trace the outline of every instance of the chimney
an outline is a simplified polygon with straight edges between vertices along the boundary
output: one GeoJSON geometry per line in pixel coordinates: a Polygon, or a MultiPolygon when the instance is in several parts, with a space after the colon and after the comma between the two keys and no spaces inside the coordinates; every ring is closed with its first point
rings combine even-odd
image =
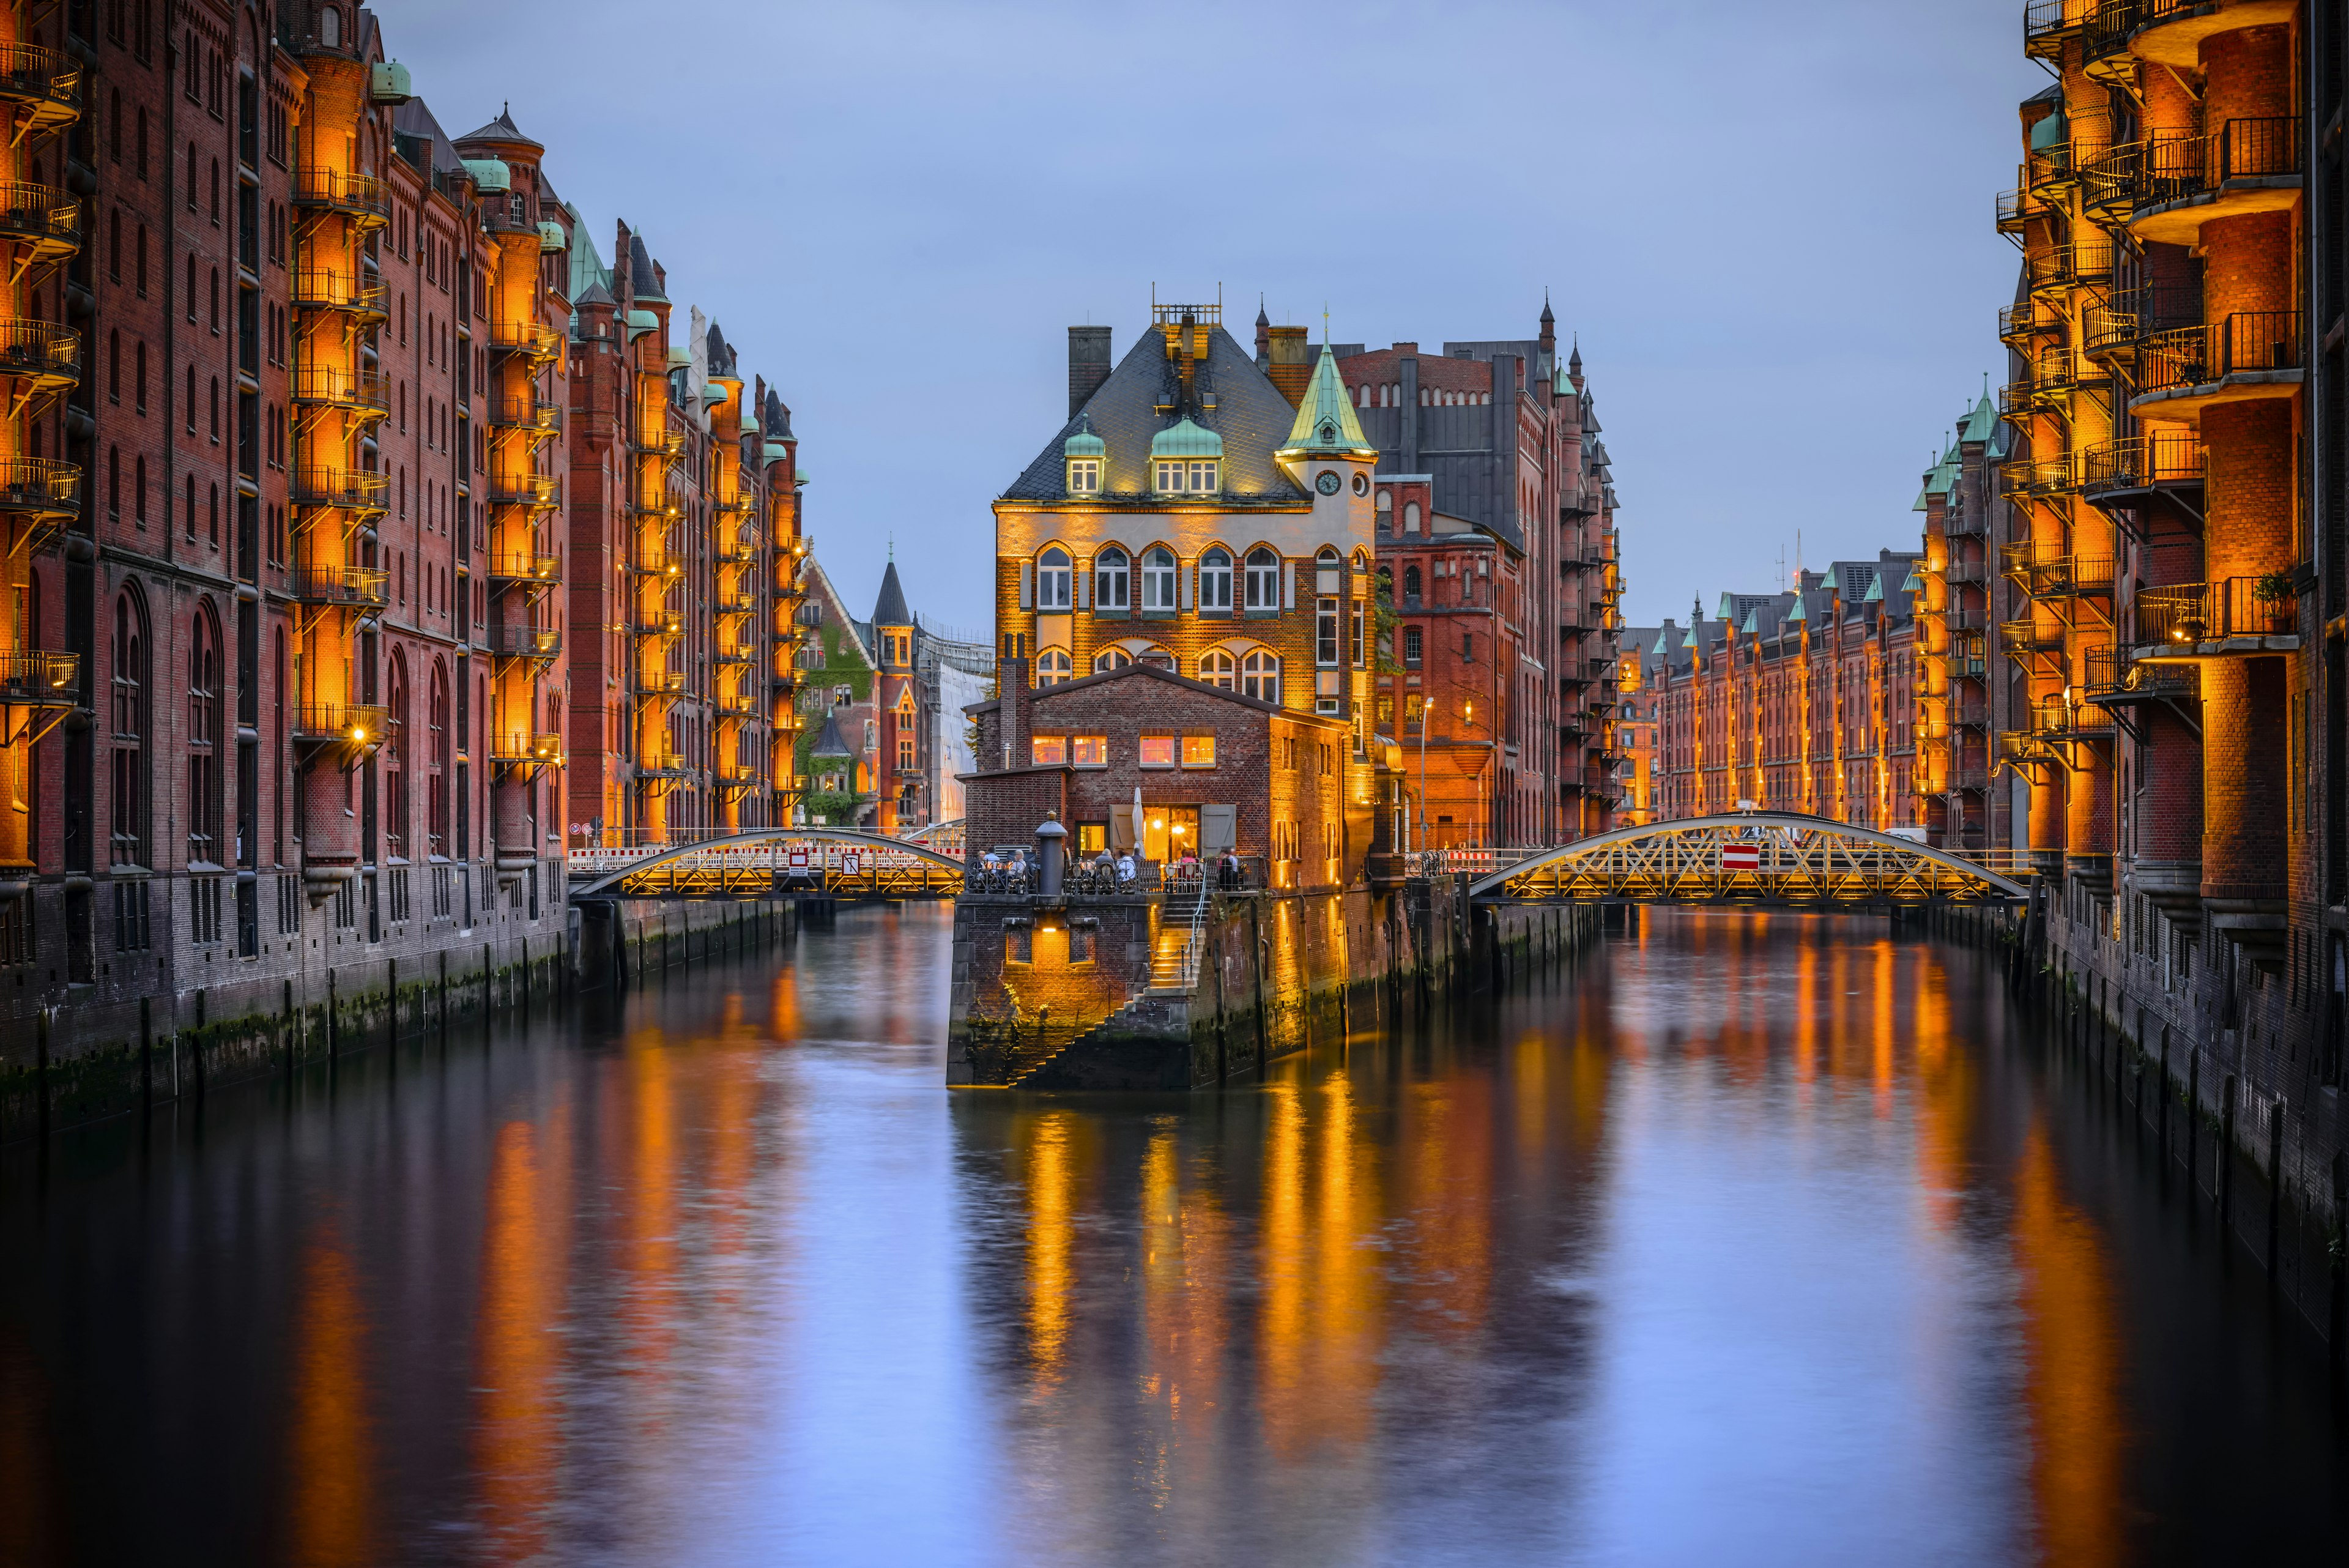
{"type": "Polygon", "coordinates": [[[1029,737],[1029,659],[1023,656],[1006,655],[999,659],[997,688],[999,698],[997,737],[1001,749],[997,756],[978,759],[982,770],[990,771],[1024,766],[1030,754],[1029,737]]]}
{"type": "Polygon", "coordinates": [[[1293,407],[1299,405],[1309,384],[1314,365],[1308,327],[1301,326],[1270,326],[1266,329],[1270,358],[1267,375],[1293,407]]]}
{"type": "Polygon", "coordinates": [[[1069,327],[1069,417],[1073,418],[1105,380],[1112,371],[1112,329],[1106,326],[1069,327]]]}

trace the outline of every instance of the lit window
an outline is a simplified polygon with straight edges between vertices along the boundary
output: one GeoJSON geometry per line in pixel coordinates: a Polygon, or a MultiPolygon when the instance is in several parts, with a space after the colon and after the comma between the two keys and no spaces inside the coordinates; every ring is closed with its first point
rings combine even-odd
{"type": "Polygon", "coordinates": [[[1032,763],[1039,766],[1061,764],[1067,762],[1068,743],[1066,737],[1037,735],[1031,739],[1032,763]]]}
{"type": "Polygon", "coordinates": [[[1406,724],[1416,725],[1423,722],[1424,708],[1424,699],[1422,693],[1409,692],[1405,694],[1405,706],[1404,720],[1406,724]]]}
{"type": "Polygon", "coordinates": [[[1123,647],[1112,645],[1096,654],[1092,661],[1092,672],[1104,673],[1127,666],[1133,662],[1132,655],[1123,647]]]}
{"type": "Polygon", "coordinates": [[[1208,651],[1200,660],[1198,679],[1204,682],[1227,691],[1236,690],[1237,664],[1229,653],[1219,649],[1208,651]]]}
{"type": "Polygon", "coordinates": [[[1107,764],[1107,743],[1105,736],[1093,735],[1071,737],[1070,761],[1075,765],[1082,767],[1102,767],[1107,764]]]}
{"type": "Polygon", "coordinates": [[[1052,546],[1044,551],[1039,560],[1038,581],[1038,607],[1046,610],[1066,610],[1071,605],[1072,576],[1071,556],[1060,547],[1052,546]]]}
{"type": "Polygon", "coordinates": [[[1246,561],[1246,608],[1252,611],[1277,610],[1280,605],[1279,576],[1279,558],[1270,548],[1260,547],[1250,552],[1246,561]]]}
{"type": "Polygon", "coordinates": [[[1143,559],[1143,608],[1146,611],[1173,611],[1176,607],[1177,572],[1175,559],[1171,551],[1160,545],[1147,552],[1143,559]]]}
{"type": "Polygon", "coordinates": [[[1182,765],[1185,768],[1213,768],[1216,764],[1216,737],[1211,734],[1202,735],[1185,735],[1182,740],[1182,765]]]}
{"type": "Polygon", "coordinates": [[[1161,462],[1156,464],[1157,483],[1156,487],[1162,493],[1178,493],[1182,490],[1185,465],[1176,462],[1161,462]]]}
{"type": "Polygon", "coordinates": [[[1072,494],[1098,494],[1101,480],[1101,460],[1093,458],[1071,460],[1069,469],[1067,490],[1072,494]]]}
{"type": "Polygon", "coordinates": [[[1143,768],[1174,768],[1176,764],[1176,739],[1171,735],[1145,735],[1139,738],[1138,763],[1143,768]]]}
{"type": "Polygon", "coordinates": [[[1130,579],[1129,558],[1122,549],[1112,545],[1104,550],[1095,558],[1095,607],[1099,610],[1123,610],[1129,607],[1130,579]]]}
{"type": "Polygon", "coordinates": [[[1199,609],[1204,610],[1229,611],[1232,605],[1233,573],[1231,556],[1220,547],[1214,547],[1204,553],[1199,568],[1199,609]]]}
{"type": "Polygon", "coordinates": [[[1268,650],[1259,649],[1249,652],[1242,662],[1241,689],[1242,695],[1276,704],[1280,701],[1280,660],[1268,650]]]}
{"type": "Polygon", "coordinates": [[[1037,667],[1037,683],[1040,688],[1069,682],[1072,678],[1072,664],[1067,650],[1056,648],[1045,649],[1039,658],[1037,667]]]}
{"type": "Polygon", "coordinates": [[[1188,489],[1195,493],[1214,493],[1217,488],[1216,478],[1216,464],[1212,462],[1194,462],[1188,464],[1188,489]]]}

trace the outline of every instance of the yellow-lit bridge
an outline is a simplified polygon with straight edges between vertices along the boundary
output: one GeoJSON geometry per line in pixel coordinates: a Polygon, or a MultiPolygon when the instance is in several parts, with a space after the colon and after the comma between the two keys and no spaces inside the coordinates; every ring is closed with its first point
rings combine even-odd
{"type": "Polygon", "coordinates": [[[568,857],[570,896],[577,898],[743,898],[800,895],[843,898],[934,898],[957,897],[965,884],[963,861],[925,843],[846,828],[792,826],[742,832],[681,845],[573,850],[568,857]]]}
{"type": "Polygon", "coordinates": [[[1553,850],[1537,852],[1472,881],[1471,897],[1483,901],[1573,901],[1789,906],[1827,909],[2020,902],[2028,898],[2028,888],[1983,864],[1897,836],[1805,815],[1759,812],[1691,818],[1619,829],[1553,850]]]}

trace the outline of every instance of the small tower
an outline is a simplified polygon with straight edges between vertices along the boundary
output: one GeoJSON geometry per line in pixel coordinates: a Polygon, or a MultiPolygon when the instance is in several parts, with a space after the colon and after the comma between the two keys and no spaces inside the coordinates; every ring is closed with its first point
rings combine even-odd
{"type": "Polygon", "coordinates": [[[1546,290],[1544,305],[1540,315],[1538,340],[1541,360],[1546,364],[1553,364],[1555,360],[1555,318],[1548,296],[1546,290]]]}
{"type": "MultiPolygon", "coordinates": [[[[1343,384],[1333,352],[1326,342],[1301,399],[1288,439],[1274,457],[1309,494],[1316,514],[1315,534],[1323,538],[1365,540],[1373,535],[1372,471],[1380,455],[1365,436],[1343,384]]],[[[1350,676],[1341,660],[1315,668],[1314,711],[1330,715],[1358,715],[1368,697],[1367,674],[1358,670],[1350,676]]],[[[1352,566],[1332,546],[1321,551],[1308,586],[1327,614],[1334,617],[1354,589],[1346,577],[1352,566]]]]}
{"type": "Polygon", "coordinates": [[[876,760],[876,778],[885,782],[879,790],[878,824],[884,833],[919,825],[921,792],[918,698],[916,690],[915,624],[891,556],[872,617],[878,687],[876,704],[880,719],[881,756],[876,760]]]}
{"type": "Polygon", "coordinates": [[[1260,307],[1255,325],[1255,345],[1256,359],[1259,368],[1268,369],[1271,360],[1271,327],[1260,295],[1260,307]]]}

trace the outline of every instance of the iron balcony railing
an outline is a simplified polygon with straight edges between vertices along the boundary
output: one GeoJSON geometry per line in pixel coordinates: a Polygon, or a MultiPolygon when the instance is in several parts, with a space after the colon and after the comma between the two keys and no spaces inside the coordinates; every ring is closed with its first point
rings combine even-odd
{"type": "Polygon", "coordinates": [[[2025,581],[2029,592],[2037,598],[2054,598],[2110,595],[2114,587],[2115,561],[2109,556],[2075,555],[2036,561],[2030,566],[2025,581]]]}
{"type": "Polygon", "coordinates": [[[2200,485],[2204,475],[2204,451],[2196,433],[2189,431],[2158,431],[2106,441],[2089,448],[2081,454],[2082,490],[2090,496],[2144,490],[2168,485],[2200,485]]]}
{"type": "Polygon", "coordinates": [[[379,745],[389,729],[390,711],[380,704],[313,703],[297,706],[295,716],[295,732],[296,740],[308,742],[336,742],[363,746],[379,745]]]}
{"type": "Polygon", "coordinates": [[[2044,741],[2055,741],[2109,737],[2114,724],[2108,710],[2091,703],[2067,702],[2060,699],[2049,699],[2034,704],[2030,712],[2031,732],[2044,741]]]}
{"type": "Polygon", "coordinates": [[[2300,119],[2290,115],[2230,119],[2215,133],[2198,135],[2157,135],[2142,144],[2134,172],[2132,204],[2138,211],[2223,191],[2235,181],[2293,178],[2303,173],[2300,119]]]}
{"type": "Polygon", "coordinates": [[[751,662],[755,657],[755,651],[752,648],[738,645],[728,645],[718,648],[712,654],[713,662],[722,665],[738,665],[751,662]]]}
{"type": "Polygon", "coordinates": [[[310,566],[297,568],[294,574],[293,597],[303,604],[381,608],[388,603],[388,570],[358,566],[310,566]]]}
{"type": "Polygon", "coordinates": [[[79,248],[81,204],[70,192],[51,187],[23,182],[0,182],[0,236],[33,244],[38,252],[50,254],[68,254],[79,248]]]}
{"type": "Polygon", "coordinates": [[[2074,488],[2074,462],[2069,454],[2045,458],[2012,458],[2002,465],[2001,480],[2002,493],[2010,498],[2063,493],[2074,488]]]}
{"type": "Polygon", "coordinates": [[[298,404],[324,405],[378,413],[388,412],[390,398],[390,379],[379,371],[354,371],[328,366],[305,366],[297,369],[293,379],[292,400],[298,404]]]}
{"type": "Polygon", "coordinates": [[[664,549],[656,548],[639,551],[629,563],[628,569],[638,576],[673,577],[681,576],[683,570],[683,561],[678,557],[671,556],[664,549]]]}
{"type": "Polygon", "coordinates": [[[661,670],[640,679],[638,688],[640,694],[657,696],[680,696],[687,691],[687,680],[684,670],[661,670]]]}
{"type": "Polygon", "coordinates": [[[0,46],[0,99],[30,110],[31,130],[47,130],[70,123],[80,113],[82,66],[71,54],[36,46],[14,43],[0,46]]]}
{"type": "Polygon", "coordinates": [[[2063,637],[2060,628],[2041,627],[2035,618],[2024,617],[2002,621],[1999,625],[1999,639],[2002,647],[2011,653],[2034,653],[2062,648],[2063,637]]]}
{"type": "Polygon", "coordinates": [[[359,273],[317,268],[297,268],[293,278],[292,303],[295,309],[333,311],[379,318],[386,315],[386,286],[379,282],[369,283],[359,273]]]}
{"type": "Polygon", "coordinates": [[[52,459],[19,457],[0,459],[0,512],[69,513],[78,509],[82,471],[78,465],[52,459]]]}
{"type": "Polygon", "coordinates": [[[634,630],[640,636],[670,638],[682,636],[684,630],[681,615],[666,614],[652,619],[636,621],[634,630]]]}
{"type": "Polygon", "coordinates": [[[559,555],[536,553],[510,553],[491,557],[489,576],[493,585],[514,582],[539,585],[552,585],[561,582],[562,562],[559,555]]]}
{"type": "Polygon", "coordinates": [[[2218,583],[2180,585],[2138,589],[2132,608],[2133,643],[2139,647],[2199,644],[2232,639],[2289,635],[2298,631],[2298,601],[2288,578],[2279,575],[2258,577],[2232,577],[2218,583]]]}
{"type": "Polygon", "coordinates": [[[762,716],[762,707],[751,698],[735,694],[721,694],[718,701],[718,711],[720,718],[729,721],[754,721],[762,716]]]}
{"type": "Polygon", "coordinates": [[[517,354],[534,360],[551,360],[560,357],[564,348],[563,335],[557,328],[532,323],[511,323],[493,326],[490,337],[490,347],[496,352],[517,354]]]}
{"type": "Polygon", "coordinates": [[[492,758],[493,763],[504,764],[535,763],[556,764],[563,761],[564,749],[561,733],[533,733],[503,732],[492,737],[492,758]]]}
{"type": "Polygon", "coordinates": [[[2137,391],[2146,394],[2213,384],[2233,374],[2295,369],[2302,366],[2302,313],[2296,310],[2233,313],[2219,323],[2159,332],[2144,338],[2140,348],[2137,391]]]}
{"type": "Polygon", "coordinates": [[[69,707],[77,705],[79,681],[79,659],[77,654],[30,650],[0,653],[0,704],[23,706],[69,707]]]}
{"type": "Polygon", "coordinates": [[[2024,39],[2026,53],[2034,57],[2060,56],[2063,41],[2084,26],[2090,6],[2082,0],[2026,0],[2024,21],[2024,39]]]}
{"type": "Polygon", "coordinates": [[[1953,727],[1960,729],[1985,729],[1989,722],[1988,704],[1982,702],[1961,703],[1952,701],[1949,708],[1949,721],[1953,727]]]}
{"type": "Polygon", "coordinates": [[[36,318],[0,317],[0,375],[54,379],[62,381],[78,379],[80,361],[81,336],[75,329],[36,318]]]}
{"type": "Polygon", "coordinates": [[[2076,286],[2104,283],[2112,275],[2116,250],[2108,240],[2095,239],[2050,246],[2031,252],[2025,259],[2029,287],[2033,294],[2057,292],[2076,286]]]}
{"type": "Polygon", "coordinates": [[[686,437],[683,431],[662,431],[654,434],[647,440],[632,444],[631,452],[640,456],[651,456],[673,459],[683,457],[686,448],[686,437]]]}
{"type": "Polygon", "coordinates": [[[732,589],[720,592],[715,596],[714,608],[717,615],[727,616],[756,613],[760,607],[759,597],[755,590],[732,589]]]}
{"type": "Polygon", "coordinates": [[[389,211],[388,192],[383,182],[375,176],[351,174],[330,169],[306,168],[295,172],[293,200],[295,206],[335,211],[373,225],[388,222],[389,211]]]}
{"type": "Polygon", "coordinates": [[[647,762],[639,765],[639,776],[655,777],[671,777],[683,776],[688,770],[684,753],[672,752],[664,752],[652,754],[647,762]]]}
{"type": "Polygon", "coordinates": [[[557,628],[519,625],[499,624],[488,628],[488,647],[492,656],[505,658],[553,659],[561,649],[561,633],[557,628]]]}
{"type": "Polygon", "coordinates": [[[2173,661],[2146,662],[2134,659],[2131,649],[2099,645],[2085,649],[2081,691],[2087,702],[2102,702],[2191,699],[2199,696],[2199,674],[2196,665],[2173,661]]]}
{"type": "Polygon", "coordinates": [[[2060,317],[2051,319],[2041,319],[2035,301],[2027,300],[2000,307],[1998,313],[1998,333],[2002,340],[2018,347],[2035,335],[2058,329],[2064,325],[2060,317]]]}
{"type": "Polygon", "coordinates": [[[2051,200],[2076,181],[2078,170],[2073,145],[2066,140],[2027,152],[2024,167],[2024,184],[2028,194],[2051,200]]]}
{"type": "Polygon", "coordinates": [[[289,477],[289,495],[295,505],[380,512],[385,508],[388,479],[383,473],[354,469],[316,467],[298,470],[289,477]]]}
{"type": "Polygon", "coordinates": [[[560,403],[533,399],[506,398],[492,406],[490,420],[493,428],[520,431],[538,434],[553,435],[561,432],[564,410],[560,403]]]}
{"type": "Polygon", "coordinates": [[[2116,222],[2126,217],[2134,200],[2141,151],[2135,142],[2109,146],[2082,161],[2080,186],[2082,206],[2091,215],[2106,222],[2116,222]]]}
{"type": "Polygon", "coordinates": [[[1943,580],[1951,585],[1982,584],[1990,580],[1987,562],[1973,560],[1950,561],[1942,570],[1943,580]]]}
{"type": "Polygon", "coordinates": [[[490,499],[493,504],[547,508],[557,504],[559,476],[532,472],[521,472],[492,476],[490,499]]]}

